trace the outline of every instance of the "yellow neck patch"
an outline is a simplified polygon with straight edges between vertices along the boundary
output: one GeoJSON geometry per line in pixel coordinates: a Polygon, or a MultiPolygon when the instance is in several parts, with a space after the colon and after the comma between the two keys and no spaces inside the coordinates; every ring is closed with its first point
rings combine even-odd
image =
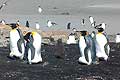
{"type": "Polygon", "coordinates": [[[33,37],[35,34],[36,36],[36,32],[32,32],[33,37]]]}
{"type": "Polygon", "coordinates": [[[11,32],[16,32],[16,29],[12,29],[11,32]]]}
{"type": "Polygon", "coordinates": [[[97,34],[102,35],[102,32],[98,32],[97,34]]]}

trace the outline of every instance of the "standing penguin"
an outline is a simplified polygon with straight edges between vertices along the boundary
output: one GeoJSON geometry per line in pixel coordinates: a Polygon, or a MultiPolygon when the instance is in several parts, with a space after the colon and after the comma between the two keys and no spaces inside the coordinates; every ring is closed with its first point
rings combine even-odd
{"type": "Polygon", "coordinates": [[[70,29],[71,24],[70,21],[67,25],[67,29],[70,29]]]}
{"type": "Polygon", "coordinates": [[[38,6],[38,12],[41,13],[42,11],[42,10],[41,6],[38,6]]]}
{"type": "Polygon", "coordinates": [[[29,26],[29,21],[26,21],[26,27],[30,28],[29,27],[30,25],[29,26]]]}
{"type": "Polygon", "coordinates": [[[120,47],[120,33],[117,33],[116,36],[115,41],[117,46],[116,46],[118,50],[120,47]]]}
{"type": "Polygon", "coordinates": [[[95,45],[92,39],[91,35],[89,35],[87,31],[81,31],[81,35],[79,40],[79,44],[80,52],[81,55],[79,59],[79,62],[82,63],[89,65],[96,62],[96,58],[95,45]]]}
{"type": "Polygon", "coordinates": [[[76,44],[77,42],[75,38],[75,34],[71,33],[68,38],[67,43],[68,44],[76,44]]]}
{"type": "Polygon", "coordinates": [[[89,19],[92,27],[95,27],[95,22],[93,17],[91,16],[89,16],[89,19]]]}
{"type": "Polygon", "coordinates": [[[34,32],[28,32],[24,37],[24,38],[26,41],[26,48],[25,52],[26,50],[25,54],[25,58],[27,58],[29,64],[35,63],[42,62],[41,51],[41,39],[42,39],[40,35],[38,34],[40,33],[34,32]]]}
{"type": "Polygon", "coordinates": [[[38,22],[36,22],[35,26],[36,24],[36,29],[39,30],[40,28],[40,26],[38,22]]]}
{"type": "Polygon", "coordinates": [[[18,27],[19,26],[15,24],[11,24],[12,31],[11,29],[10,34],[10,49],[11,53],[10,51],[10,57],[17,57],[21,59],[23,59],[25,49],[24,40],[22,32],[18,27]]]}
{"type": "Polygon", "coordinates": [[[6,25],[6,24],[5,20],[1,20],[1,22],[0,22],[2,25],[6,25]]]}
{"type": "Polygon", "coordinates": [[[104,35],[104,30],[105,29],[101,28],[96,29],[98,30],[98,34],[97,32],[95,41],[96,49],[96,56],[101,59],[102,58],[104,59],[102,60],[107,60],[109,55],[110,49],[109,42],[105,34],[104,35]]]}
{"type": "Polygon", "coordinates": [[[47,25],[48,27],[52,27],[53,26],[58,24],[49,20],[47,21],[47,25]]]}
{"type": "Polygon", "coordinates": [[[82,19],[81,23],[83,27],[84,25],[85,27],[85,19],[82,19]]]}

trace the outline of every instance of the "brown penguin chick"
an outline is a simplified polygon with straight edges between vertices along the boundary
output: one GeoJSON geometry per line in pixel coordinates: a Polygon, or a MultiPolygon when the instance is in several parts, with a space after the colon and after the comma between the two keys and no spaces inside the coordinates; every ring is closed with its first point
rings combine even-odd
{"type": "Polygon", "coordinates": [[[57,42],[57,44],[55,46],[55,53],[54,54],[56,58],[64,58],[65,54],[65,50],[63,42],[62,44],[62,39],[58,39],[57,42]]]}

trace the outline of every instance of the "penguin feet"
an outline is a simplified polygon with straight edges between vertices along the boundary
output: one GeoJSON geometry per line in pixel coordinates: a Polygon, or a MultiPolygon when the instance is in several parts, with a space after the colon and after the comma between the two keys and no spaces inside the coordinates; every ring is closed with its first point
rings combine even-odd
{"type": "Polygon", "coordinates": [[[99,61],[108,61],[108,58],[103,57],[99,57],[99,61]]]}
{"type": "Polygon", "coordinates": [[[12,60],[17,60],[21,58],[14,56],[13,56],[7,56],[8,58],[12,60]]]}

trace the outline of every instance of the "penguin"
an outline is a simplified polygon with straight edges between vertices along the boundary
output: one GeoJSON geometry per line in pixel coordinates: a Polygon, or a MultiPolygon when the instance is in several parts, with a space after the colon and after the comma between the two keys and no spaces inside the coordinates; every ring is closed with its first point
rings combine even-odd
{"type": "Polygon", "coordinates": [[[50,27],[54,25],[58,25],[54,22],[51,22],[49,19],[47,22],[47,26],[50,27]]]}
{"type": "Polygon", "coordinates": [[[95,22],[93,17],[91,16],[89,16],[89,19],[92,27],[94,27],[96,22],[95,22]]]}
{"type": "Polygon", "coordinates": [[[79,62],[81,63],[88,64],[86,65],[91,65],[93,62],[93,65],[96,61],[96,58],[95,45],[92,39],[91,35],[89,35],[87,31],[81,31],[81,35],[79,41],[79,46],[81,57],[80,55],[79,62]]]}
{"type": "Polygon", "coordinates": [[[68,38],[67,43],[68,44],[76,44],[77,42],[75,38],[75,34],[73,33],[71,33],[68,38]]]}
{"type": "Polygon", "coordinates": [[[38,12],[41,13],[42,11],[42,10],[41,6],[38,6],[38,12]]]}
{"type": "Polygon", "coordinates": [[[115,40],[118,50],[120,47],[120,33],[117,33],[116,36],[115,40]]]}
{"type": "Polygon", "coordinates": [[[104,23],[100,23],[102,24],[97,25],[94,27],[95,29],[99,28],[103,28],[104,31],[106,28],[106,24],[104,23]]]}
{"type": "Polygon", "coordinates": [[[16,23],[18,25],[20,25],[20,21],[18,19],[16,23]]]}
{"type": "Polygon", "coordinates": [[[96,35],[95,40],[96,51],[96,55],[99,59],[103,59],[103,60],[107,61],[109,56],[110,50],[109,41],[104,33],[104,29],[100,27],[101,28],[97,28],[98,32],[96,35]]]}
{"type": "Polygon", "coordinates": [[[70,21],[67,25],[67,29],[70,29],[71,24],[70,21]]]}
{"type": "Polygon", "coordinates": [[[25,26],[29,28],[30,27],[29,22],[30,21],[26,21],[26,25],[25,26]]]}
{"type": "Polygon", "coordinates": [[[62,41],[62,39],[58,39],[57,42],[57,44],[55,46],[55,53],[54,54],[56,58],[63,59],[65,58],[65,49],[64,45],[62,41]]]}
{"type": "Polygon", "coordinates": [[[24,38],[26,41],[26,47],[25,54],[25,58],[27,58],[29,64],[42,62],[41,51],[41,42],[42,38],[40,34],[36,32],[32,31],[33,32],[28,32],[24,37],[24,38]]]}
{"type": "Polygon", "coordinates": [[[6,24],[5,20],[1,20],[1,22],[0,22],[2,25],[6,25],[6,24]]]}
{"type": "Polygon", "coordinates": [[[81,23],[83,27],[85,24],[85,19],[82,19],[81,23]]]}
{"type": "Polygon", "coordinates": [[[12,24],[10,25],[12,29],[10,32],[10,52],[9,56],[13,58],[16,57],[22,59],[23,59],[25,50],[25,47],[24,40],[22,32],[18,27],[16,24],[12,24]]]}
{"type": "Polygon", "coordinates": [[[7,5],[7,1],[0,6],[0,10],[5,6],[7,5]]]}
{"type": "Polygon", "coordinates": [[[36,22],[36,29],[39,30],[40,28],[40,26],[38,22],[36,22]]]}

